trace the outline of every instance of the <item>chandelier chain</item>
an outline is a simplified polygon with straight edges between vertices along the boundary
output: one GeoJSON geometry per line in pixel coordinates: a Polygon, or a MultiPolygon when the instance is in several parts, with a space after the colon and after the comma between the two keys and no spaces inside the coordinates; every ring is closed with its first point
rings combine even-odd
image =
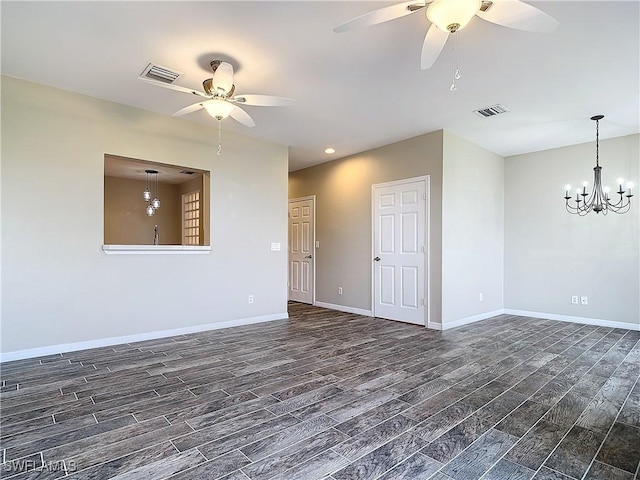
{"type": "Polygon", "coordinates": [[[599,119],[596,119],[596,166],[599,166],[599,119]]]}

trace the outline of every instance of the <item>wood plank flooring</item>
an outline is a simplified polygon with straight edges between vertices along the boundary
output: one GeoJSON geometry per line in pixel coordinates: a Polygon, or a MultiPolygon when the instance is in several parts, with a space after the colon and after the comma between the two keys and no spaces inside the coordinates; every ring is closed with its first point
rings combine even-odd
{"type": "Polygon", "coordinates": [[[1,478],[13,479],[116,479],[337,480],[366,479],[500,480],[557,479],[638,480],[640,454],[640,332],[505,315],[444,332],[429,331],[421,327],[292,303],[287,320],[5,363],[0,366],[1,478]]]}

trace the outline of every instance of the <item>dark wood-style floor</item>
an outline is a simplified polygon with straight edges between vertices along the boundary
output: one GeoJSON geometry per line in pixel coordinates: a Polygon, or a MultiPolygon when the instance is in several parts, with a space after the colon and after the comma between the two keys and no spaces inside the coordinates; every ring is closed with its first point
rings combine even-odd
{"type": "Polygon", "coordinates": [[[492,479],[637,479],[640,456],[640,332],[504,315],[445,332],[292,303],[288,320],[6,363],[1,366],[2,478],[139,479],[344,479],[492,479]]]}

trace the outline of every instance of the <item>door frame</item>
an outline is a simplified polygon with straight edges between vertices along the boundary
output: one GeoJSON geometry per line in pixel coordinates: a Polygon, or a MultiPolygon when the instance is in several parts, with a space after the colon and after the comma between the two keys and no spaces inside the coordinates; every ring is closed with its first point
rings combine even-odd
{"type": "Polygon", "coordinates": [[[373,262],[375,243],[375,197],[376,189],[423,181],[425,182],[426,205],[425,212],[425,243],[426,249],[424,258],[425,262],[424,268],[425,302],[425,311],[424,328],[436,328],[431,323],[431,296],[430,267],[431,263],[430,254],[431,249],[430,234],[431,203],[430,196],[430,175],[423,175],[394,181],[372,184],[371,189],[371,293],[371,308],[372,316],[375,317],[375,266],[373,262]]]}
{"type": "Polygon", "coordinates": [[[289,224],[289,207],[291,203],[312,200],[313,216],[313,233],[312,246],[313,256],[312,260],[313,272],[312,278],[313,284],[311,305],[316,305],[316,194],[307,196],[288,199],[288,207],[287,228],[288,232],[287,237],[287,301],[289,301],[290,277],[290,265],[289,224]]]}

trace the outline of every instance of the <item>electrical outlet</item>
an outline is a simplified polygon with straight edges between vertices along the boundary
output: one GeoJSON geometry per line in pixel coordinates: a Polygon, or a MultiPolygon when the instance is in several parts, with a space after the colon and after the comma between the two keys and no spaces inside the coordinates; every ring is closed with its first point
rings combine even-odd
{"type": "Polygon", "coordinates": [[[249,304],[253,304],[254,302],[254,297],[253,295],[249,295],[248,298],[248,302],[249,304]]]}
{"type": "Polygon", "coordinates": [[[581,304],[584,305],[588,305],[588,297],[586,296],[581,296],[581,304]]]}
{"type": "Polygon", "coordinates": [[[578,301],[578,296],[572,296],[571,298],[571,302],[572,304],[576,304],[576,306],[579,302],[578,301]]]}
{"type": "Polygon", "coordinates": [[[338,287],[338,294],[341,295],[343,294],[343,290],[342,287],[338,287]]]}
{"type": "Polygon", "coordinates": [[[482,302],[483,302],[483,293],[481,293],[483,292],[479,293],[479,301],[482,302]]]}

